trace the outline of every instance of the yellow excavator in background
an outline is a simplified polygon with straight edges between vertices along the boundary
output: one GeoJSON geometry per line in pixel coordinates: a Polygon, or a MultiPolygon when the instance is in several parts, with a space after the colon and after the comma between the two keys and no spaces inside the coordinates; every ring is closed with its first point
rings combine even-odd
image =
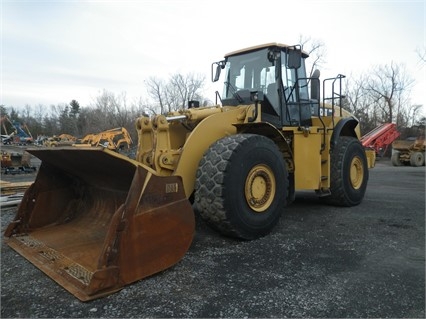
{"type": "Polygon", "coordinates": [[[72,145],[80,147],[90,146],[88,147],[97,146],[102,146],[114,151],[120,152],[124,150],[128,150],[132,144],[132,140],[130,135],[127,129],[123,127],[120,127],[100,132],[96,134],[88,134],[80,140],[76,141],[77,142],[72,145]]]}
{"type": "Polygon", "coordinates": [[[223,60],[212,64],[212,80],[217,81],[224,75],[224,90],[222,96],[216,91],[217,106],[201,107],[193,100],[187,109],[152,117],[140,117],[136,121],[139,142],[135,160],[103,147],[60,147],[49,149],[27,149],[42,161],[35,183],[27,190],[15,218],[5,231],[8,244],[79,299],[85,301],[108,295],[133,282],[168,268],[178,262],[190,247],[194,232],[194,211],[216,230],[225,235],[250,240],[265,236],[272,230],[299,190],[311,190],[330,205],[351,206],[360,204],[365,194],[369,174],[367,156],[360,140],[358,120],[341,108],[343,98],[341,85],[343,74],[323,81],[323,97],[320,99],[321,85],[318,71],[311,78],[306,75],[305,60],[308,56],[299,45],[292,46],[276,43],[268,43],[229,53],[223,60]]]}

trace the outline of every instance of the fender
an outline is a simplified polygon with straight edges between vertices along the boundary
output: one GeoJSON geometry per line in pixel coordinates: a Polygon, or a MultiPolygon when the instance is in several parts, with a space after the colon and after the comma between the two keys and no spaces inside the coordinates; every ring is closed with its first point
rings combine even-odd
{"type": "Polygon", "coordinates": [[[204,118],[192,131],[186,140],[183,146],[183,151],[179,159],[175,170],[172,175],[182,176],[186,196],[189,198],[193,192],[196,179],[196,173],[199,163],[207,149],[216,141],[226,136],[236,134],[236,129],[233,124],[237,121],[239,115],[244,114],[246,107],[232,107],[223,112],[217,113],[204,118]]]}
{"type": "Polygon", "coordinates": [[[358,138],[360,138],[359,137],[357,133],[356,128],[359,123],[356,119],[352,117],[347,117],[349,118],[343,118],[338,122],[334,128],[330,142],[330,149],[332,150],[336,144],[337,143],[337,139],[341,136],[352,136],[358,138]]]}
{"type": "Polygon", "coordinates": [[[292,150],[285,139],[281,131],[277,129],[272,125],[268,123],[264,122],[255,122],[257,123],[243,124],[233,124],[237,129],[237,133],[246,133],[257,134],[262,135],[271,139],[276,143],[281,151],[284,155],[285,159],[293,161],[293,157],[292,150]]]}
{"type": "Polygon", "coordinates": [[[265,122],[255,122],[257,123],[243,124],[233,124],[237,129],[237,133],[246,133],[257,134],[262,135],[271,139],[275,142],[282,153],[287,166],[289,185],[287,200],[287,205],[294,201],[295,197],[295,192],[294,169],[295,171],[294,156],[292,150],[290,146],[280,130],[276,129],[273,125],[265,122]]]}

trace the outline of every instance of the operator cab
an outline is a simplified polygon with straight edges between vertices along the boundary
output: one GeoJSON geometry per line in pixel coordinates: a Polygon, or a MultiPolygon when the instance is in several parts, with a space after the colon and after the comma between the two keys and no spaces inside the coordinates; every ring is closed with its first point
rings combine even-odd
{"type": "Polygon", "coordinates": [[[229,53],[225,56],[225,60],[217,63],[216,75],[213,81],[218,81],[221,69],[225,69],[225,76],[223,92],[221,100],[223,106],[235,106],[243,104],[253,104],[253,96],[256,95],[262,104],[262,120],[267,121],[276,126],[304,126],[311,125],[311,117],[313,113],[314,105],[318,105],[318,101],[310,100],[308,92],[308,78],[306,77],[305,60],[309,55],[302,51],[300,46],[291,46],[275,43],[271,43],[229,53]]]}

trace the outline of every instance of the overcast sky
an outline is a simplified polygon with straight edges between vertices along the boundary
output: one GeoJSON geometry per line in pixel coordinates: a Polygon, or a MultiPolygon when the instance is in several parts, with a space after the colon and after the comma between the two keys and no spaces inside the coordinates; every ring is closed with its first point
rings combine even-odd
{"type": "Polygon", "coordinates": [[[205,74],[207,83],[205,95],[213,101],[215,88],[210,83],[211,63],[222,59],[226,53],[249,46],[271,42],[297,44],[300,35],[323,41],[327,50],[327,63],[321,71],[321,78],[334,76],[340,73],[349,76],[369,71],[372,66],[389,64],[393,62],[404,65],[416,84],[413,89],[412,104],[426,104],[426,66],[422,63],[416,50],[426,50],[426,0],[382,1],[272,1],[174,0],[94,1],[37,1],[1,0],[2,41],[1,64],[1,105],[16,107],[68,103],[74,98],[83,106],[90,104],[103,89],[116,93],[126,92],[129,102],[141,96],[146,96],[143,81],[151,75],[166,79],[172,74],[178,72],[185,74],[190,72],[205,74]]]}

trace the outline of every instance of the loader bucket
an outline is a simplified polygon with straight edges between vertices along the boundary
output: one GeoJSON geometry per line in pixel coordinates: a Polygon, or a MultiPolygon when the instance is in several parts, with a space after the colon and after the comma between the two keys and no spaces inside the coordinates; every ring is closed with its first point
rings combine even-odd
{"type": "Polygon", "coordinates": [[[168,268],[176,263],[184,256],[192,241],[195,223],[192,208],[184,193],[182,182],[179,176],[157,176],[155,172],[139,163],[115,152],[100,148],[86,148],[63,147],[51,149],[27,149],[30,153],[41,159],[42,163],[35,181],[25,193],[15,218],[7,228],[5,234],[8,245],[14,249],[59,284],[82,301],[87,301],[113,293],[128,284],[168,268]]]}

